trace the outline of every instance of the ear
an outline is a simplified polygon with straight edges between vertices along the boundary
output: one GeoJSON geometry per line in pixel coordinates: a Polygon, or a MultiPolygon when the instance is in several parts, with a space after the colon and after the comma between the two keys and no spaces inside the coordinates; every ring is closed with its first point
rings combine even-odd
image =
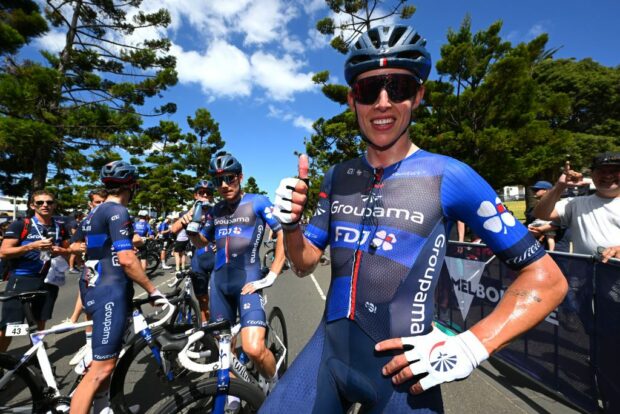
{"type": "Polygon", "coordinates": [[[355,104],[355,100],[353,96],[352,91],[350,88],[347,95],[347,101],[350,109],[354,114],[356,111],[355,104]]]}
{"type": "Polygon", "coordinates": [[[424,96],[425,92],[425,86],[423,85],[421,85],[418,90],[415,97],[412,108],[412,110],[415,110],[420,104],[424,96]]]}

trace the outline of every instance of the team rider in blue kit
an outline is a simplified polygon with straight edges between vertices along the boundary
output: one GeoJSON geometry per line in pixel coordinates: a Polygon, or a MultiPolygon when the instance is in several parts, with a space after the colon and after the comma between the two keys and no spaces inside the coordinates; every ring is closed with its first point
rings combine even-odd
{"type": "MultiPolygon", "coordinates": [[[[92,337],[93,362],[71,399],[71,413],[89,413],[96,393],[105,393],[121,348],[133,296],[133,281],[147,291],[154,304],[164,305],[167,301],[146,276],[134,251],[132,240],[134,233],[132,223],[126,207],[137,189],[137,172],[135,167],[123,161],[115,161],[105,165],[101,171],[100,178],[109,194],[104,203],[95,207],[82,222],[80,230],[86,243],[86,260],[83,274],[79,282],[81,298],[86,311],[93,320],[92,337]]],[[[101,411],[95,406],[95,412],[101,411]]]]}
{"type": "Polygon", "coordinates": [[[565,278],[556,265],[527,231],[503,206],[491,187],[468,166],[454,159],[421,150],[410,140],[409,131],[412,115],[422,99],[432,62],[424,40],[411,26],[378,26],[361,35],[352,47],[345,64],[345,77],[350,87],[347,101],[357,120],[361,136],[368,146],[364,156],[335,165],[324,175],[314,215],[303,234],[299,226],[307,196],[307,156],[300,157],[299,178],[284,179],[276,191],[274,214],[282,224],[287,255],[299,277],[311,274],[325,249],[330,244],[332,276],[323,319],[314,335],[261,407],[262,413],[344,413],[355,402],[361,403],[364,413],[427,413],[444,411],[438,384],[465,378],[492,353],[541,321],[562,301],[567,289],[565,278]],[[494,311],[470,329],[456,336],[448,336],[433,326],[434,292],[444,257],[448,230],[458,220],[465,222],[488,244],[502,261],[520,273],[494,311]]]}
{"type": "MultiPolygon", "coordinates": [[[[277,380],[275,359],[271,351],[265,346],[266,320],[261,290],[272,285],[280,272],[284,263],[284,256],[282,234],[279,223],[272,215],[272,204],[266,196],[245,193],[241,190],[242,166],[236,158],[229,154],[223,154],[212,159],[209,172],[222,199],[209,211],[205,225],[199,234],[191,236],[193,244],[198,248],[214,241],[216,245],[215,267],[210,282],[210,321],[227,320],[234,324],[238,311],[241,322],[241,337],[243,350],[256,365],[263,376],[270,379],[272,384],[277,380]],[[278,234],[275,259],[268,274],[262,278],[259,254],[259,249],[265,230],[265,224],[278,234]]],[[[181,219],[186,222],[192,219],[187,213],[181,219]]]]}

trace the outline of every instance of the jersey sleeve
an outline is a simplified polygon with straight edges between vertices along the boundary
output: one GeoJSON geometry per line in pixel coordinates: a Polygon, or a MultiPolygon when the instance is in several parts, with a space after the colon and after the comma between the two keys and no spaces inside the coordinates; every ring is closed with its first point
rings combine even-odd
{"type": "Polygon", "coordinates": [[[205,217],[205,222],[200,231],[200,234],[208,240],[208,241],[213,242],[215,239],[215,231],[214,216],[214,212],[213,207],[206,212],[205,217]]]}
{"type": "Polygon", "coordinates": [[[133,224],[126,208],[120,206],[111,212],[112,213],[108,219],[108,224],[111,241],[115,251],[117,252],[127,250],[133,250],[132,238],[134,233],[134,229],[133,224]]]}
{"type": "Polygon", "coordinates": [[[150,224],[147,223],[146,227],[147,231],[147,235],[150,236],[154,236],[154,234],[153,230],[150,225],[150,224]]]}
{"type": "Polygon", "coordinates": [[[454,159],[449,159],[445,167],[441,191],[441,198],[445,216],[455,221],[459,220],[464,222],[471,227],[504,263],[513,269],[518,270],[541,258],[545,253],[543,248],[517,219],[506,208],[490,185],[469,166],[454,159]]]}
{"type": "Polygon", "coordinates": [[[333,172],[335,167],[331,167],[325,175],[318,195],[317,205],[314,214],[305,230],[304,235],[310,242],[323,251],[327,247],[329,240],[330,218],[331,192],[333,172]]]}
{"type": "Polygon", "coordinates": [[[84,241],[85,239],[81,224],[79,225],[76,230],[76,232],[72,235],[70,239],[70,243],[74,243],[84,241]]]}
{"type": "Polygon", "coordinates": [[[277,231],[281,230],[281,226],[279,222],[273,215],[273,205],[269,199],[269,198],[263,195],[258,195],[254,204],[254,210],[256,215],[263,218],[265,221],[273,231],[277,231]]]}
{"type": "Polygon", "coordinates": [[[4,238],[7,239],[19,239],[22,232],[25,224],[23,220],[17,220],[10,223],[4,234],[4,238]]]}

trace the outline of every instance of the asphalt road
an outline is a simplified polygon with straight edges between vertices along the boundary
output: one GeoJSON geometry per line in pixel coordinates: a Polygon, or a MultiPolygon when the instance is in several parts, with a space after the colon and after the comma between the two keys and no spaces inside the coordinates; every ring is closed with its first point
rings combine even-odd
{"type": "MultiPolygon", "coordinates": [[[[570,413],[575,411],[542,392],[536,385],[491,361],[486,362],[466,380],[442,386],[445,411],[449,413],[460,413],[467,412],[499,414],[504,413],[570,413]]],[[[310,337],[320,321],[329,284],[329,266],[319,266],[311,276],[302,279],[295,276],[289,271],[282,274],[275,285],[267,291],[267,308],[276,305],[283,309],[288,330],[290,361],[294,360],[310,337]]],[[[46,338],[50,359],[55,366],[56,377],[63,391],[67,392],[76,376],[67,362],[83,343],[84,337],[80,331],[66,334],[51,335],[46,338]]],[[[67,284],[61,289],[54,313],[54,318],[47,326],[60,322],[71,314],[77,293],[77,275],[67,274],[67,284]]],[[[18,357],[27,350],[29,343],[26,337],[17,337],[11,346],[10,353],[18,357]]],[[[158,271],[153,280],[162,291],[166,291],[165,283],[173,274],[169,272],[158,271]]],[[[136,296],[144,295],[140,288],[136,288],[136,296]]],[[[5,288],[0,283],[0,292],[5,288]]],[[[146,375],[142,372],[134,375],[146,375]]]]}

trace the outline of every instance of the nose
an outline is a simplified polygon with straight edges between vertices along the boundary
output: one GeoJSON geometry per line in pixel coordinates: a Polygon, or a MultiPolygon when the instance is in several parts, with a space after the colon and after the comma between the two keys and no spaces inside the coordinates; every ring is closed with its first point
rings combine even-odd
{"type": "Polygon", "coordinates": [[[379,94],[378,98],[375,104],[375,107],[380,110],[383,110],[388,108],[391,107],[391,101],[390,103],[388,92],[384,89],[382,89],[379,94]]]}

